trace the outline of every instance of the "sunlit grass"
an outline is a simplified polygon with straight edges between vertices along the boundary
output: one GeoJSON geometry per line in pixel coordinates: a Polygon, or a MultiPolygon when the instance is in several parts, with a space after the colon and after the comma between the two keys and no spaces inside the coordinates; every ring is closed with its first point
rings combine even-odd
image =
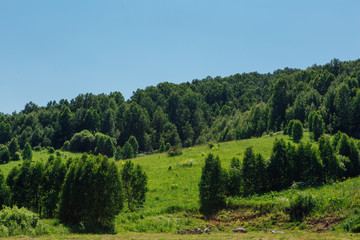
{"type": "MultiPolygon", "coordinates": [[[[178,230],[188,229],[209,224],[198,212],[199,207],[198,184],[205,157],[210,153],[218,155],[224,168],[228,167],[232,158],[236,157],[242,160],[245,149],[251,145],[256,153],[260,153],[266,158],[270,157],[275,138],[282,138],[286,141],[292,142],[289,136],[285,136],[279,133],[270,136],[229,142],[213,143],[214,147],[210,150],[209,145],[205,145],[182,149],[182,155],[171,157],[166,153],[146,155],[132,159],[133,163],[141,164],[148,176],[148,184],[149,190],[144,207],[134,212],[130,212],[125,208],[116,219],[116,232],[120,235],[61,235],[60,232],[66,233],[66,227],[56,228],[57,224],[52,224],[52,220],[44,220],[48,227],[55,235],[47,235],[39,238],[42,239],[101,239],[109,237],[115,239],[146,239],[150,238],[159,239],[199,239],[199,236],[183,236],[175,234],[178,230]]],[[[335,215],[340,218],[344,218],[350,214],[352,208],[360,207],[360,178],[355,178],[348,180],[340,179],[339,183],[329,184],[302,189],[290,189],[279,192],[274,192],[246,198],[236,197],[228,199],[228,206],[232,206],[235,211],[241,211],[245,209],[251,213],[257,213],[267,211],[266,215],[249,223],[236,222],[225,225],[219,231],[226,231],[200,237],[211,239],[231,239],[235,236],[226,232],[233,226],[248,226],[250,231],[245,237],[255,239],[279,238],[284,239],[308,239],[319,238],[325,239],[352,238],[351,234],[344,233],[338,229],[334,232],[319,235],[302,231],[294,231],[293,229],[301,230],[303,225],[286,223],[281,225],[270,222],[278,217],[286,220],[286,209],[289,205],[289,201],[296,192],[303,191],[313,196],[320,203],[310,217],[314,218],[329,215],[335,215]],[[281,235],[271,235],[261,232],[262,226],[268,226],[273,227],[281,227],[292,232],[281,235]]],[[[45,150],[38,152],[33,152],[33,160],[46,162],[50,154],[45,150]]],[[[0,166],[2,172],[7,175],[12,167],[20,165],[23,161],[15,161],[0,166]]],[[[80,157],[81,153],[59,152],[64,160],[80,157]]],[[[310,142],[310,137],[309,133],[305,132],[303,142],[310,142]]],[[[124,161],[120,160],[115,162],[120,169],[124,161]]],[[[223,212],[220,217],[227,217],[232,212],[223,212]]]]}

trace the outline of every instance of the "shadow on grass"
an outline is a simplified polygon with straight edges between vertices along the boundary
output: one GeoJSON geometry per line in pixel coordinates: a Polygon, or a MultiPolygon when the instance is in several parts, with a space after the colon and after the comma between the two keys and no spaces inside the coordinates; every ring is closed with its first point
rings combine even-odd
{"type": "Polygon", "coordinates": [[[204,215],[204,217],[208,219],[209,218],[212,216],[216,215],[218,212],[227,207],[224,199],[219,199],[221,200],[205,200],[201,201],[201,205],[199,210],[202,215],[204,215]]]}
{"type": "Polygon", "coordinates": [[[116,234],[115,229],[115,224],[113,223],[105,225],[105,226],[92,223],[82,222],[78,223],[80,224],[64,224],[65,227],[69,228],[71,233],[77,233],[82,234],[86,233],[95,234],[116,234]]]}

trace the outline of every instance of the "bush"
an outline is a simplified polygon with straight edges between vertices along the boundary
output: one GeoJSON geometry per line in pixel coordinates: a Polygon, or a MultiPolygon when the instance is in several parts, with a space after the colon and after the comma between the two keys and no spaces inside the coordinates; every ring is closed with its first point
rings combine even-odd
{"type": "Polygon", "coordinates": [[[342,222],[341,227],[345,230],[349,232],[358,233],[360,233],[360,213],[356,212],[356,213],[352,215],[346,219],[342,222]]]}
{"type": "Polygon", "coordinates": [[[35,235],[35,228],[37,227],[39,218],[38,215],[24,208],[19,208],[15,206],[11,208],[7,207],[0,211],[0,237],[7,237],[17,235],[35,235]]]}
{"type": "Polygon", "coordinates": [[[70,142],[69,141],[65,141],[61,149],[63,151],[69,151],[70,149],[70,142]]]}
{"type": "Polygon", "coordinates": [[[122,150],[120,146],[118,146],[117,145],[116,150],[114,154],[115,160],[120,160],[122,156],[121,157],[122,151],[122,150]]]}
{"type": "Polygon", "coordinates": [[[16,152],[13,156],[12,160],[16,161],[21,159],[21,155],[20,152],[16,152]]]}
{"type": "Polygon", "coordinates": [[[18,143],[17,138],[13,138],[10,143],[8,147],[8,150],[9,148],[11,158],[13,159],[15,153],[20,151],[20,148],[18,143]]]}
{"type": "Polygon", "coordinates": [[[292,220],[300,220],[304,217],[311,213],[311,212],[316,205],[316,201],[315,200],[311,194],[303,193],[297,193],[290,201],[289,213],[292,220]]]}
{"type": "Polygon", "coordinates": [[[4,205],[8,205],[10,201],[10,190],[6,183],[6,181],[4,175],[3,175],[0,170],[0,210],[4,205]]]}
{"type": "Polygon", "coordinates": [[[292,137],[295,142],[299,142],[303,137],[303,128],[302,124],[299,120],[295,120],[292,127],[292,137]]]}
{"type": "Polygon", "coordinates": [[[24,148],[22,156],[24,160],[30,160],[31,162],[32,158],[32,149],[29,143],[26,143],[24,148]]]}
{"type": "Polygon", "coordinates": [[[182,154],[182,152],[180,148],[174,146],[172,147],[168,150],[168,156],[172,157],[174,156],[178,156],[182,154]]]}
{"type": "Polygon", "coordinates": [[[159,150],[159,153],[165,152],[166,150],[165,142],[163,141],[161,141],[160,146],[158,152],[159,150]]]}
{"type": "Polygon", "coordinates": [[[123,159],[127,159],[135,157],[134,156],[134,152],[132,147],[130,143],[127,141],[124,145],[121,151],[121,155],[123,159]]]}
{"type": "Polygon", "coordinates": [[[138,153],[139,145],[135,137],[134,136],[130,136],[129,140],[128,140],[132,147],[134,152],[134,156],[136,157],[138,153]]]}
{"type": "Polygon", "coordinates": [[[94,150],[95,146],[95,138],[88,130],[84,130],[79,133],[74,134],[70,141],[70,150],[74,152],[87,152],[91,150],[94,150]]]}
{"type": "Polygon", "coordinates": [[[1,151],[0,152],[0,159],[1,163],[8,163],[10,160],[10,153],[8,149],[7,148],[1,151]]]}
{"type": "Polygon", "coordinates": [[[48,150],[49,155],[50,154],[54,154],[55,153],[55,149],[53,147],[49,147],[48,150]]]}
{"type": "Polygon", "coordinates": [[[116,150],[115,145],[116,147],[116,139],[112,138],[109,136],[98,132],[98,133],[95,134],[95,140],[96,144],[95,153],[105,155],[112,158],[116,150]]]}
{"type": "Polygon", "coordinates": [[[165,150],[168,151],[171,147],[171,145],[168,141],[166,144],[165,150]]]}

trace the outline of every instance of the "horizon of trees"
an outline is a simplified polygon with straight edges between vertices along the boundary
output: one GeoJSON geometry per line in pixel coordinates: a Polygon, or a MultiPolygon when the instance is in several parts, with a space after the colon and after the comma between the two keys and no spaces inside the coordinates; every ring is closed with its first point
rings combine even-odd
{"type": "MultiPolygon", "coordinates": [[[[350,61],[340,61],[334,58],[330,63],[320,66],[314,65],[305,70],[286,68],[265,74],[251,73],[236,74],[228,77],[212,77],[179,84],[164,82],[154,86],[136,90],[130,99],[126,101],[120,92],[113,92],[107,95],[81,94],[70,100],[50,101],[45,107],[40,107],[32,102],[27,103],[22,111],[11,115],[0,113],[0,143],[9,148],[14,137],[22,150],[28,142],[33,147],[37,146],[69,149],[73,151],[90,151],[104,154],[110,157],[114,155],[118,146],[123,147],[133,136],[138,145],[133,155],[139,152],[149,152],[160,150],[162,142],[168,143],[172,146],[182,146],[187,147],[212,141],[225,141],[248,138],[275,131],[287,130],[288,123],[292,120],[298,120],[306,129],[315,126],[314,138],[318,139],[323,132],[334,133],[341,131],[353,137],[360,138],[360,60],[350,61]],[[84,139],[91,142],[90,149],[80,149],[71,144],[74,137],[79,137],[79,134],[90,138],[84,139]]],[[[10,152],[10,159],[14,158],[16,152],[10,152]]],[[[7,160],[6,154],[3,161],[7,160]]]]}

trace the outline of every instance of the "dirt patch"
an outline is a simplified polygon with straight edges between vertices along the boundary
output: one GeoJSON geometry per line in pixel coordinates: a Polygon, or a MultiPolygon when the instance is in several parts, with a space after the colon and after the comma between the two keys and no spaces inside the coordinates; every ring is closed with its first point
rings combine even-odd
{"type": "Polygon", "coordinates": [[[333,227],[338,225],[343,219],[344,218],[332,216],[325,216],[327,217],[316,219],[311,219],[306,222],[306,223],[310,229],[312,229],[317,232],[319,232],[319,233],[328,231],[333,227]]]}
{"type": "Polygon", "coordinates": [[[211,217],[208,220],[211,222],[224,223],[246,222],[254,220],[263,216],[266,213],[258,213],[251,211],[232,211],[230,212],[221,212],[216,215],[211,217]]]}
{"type": "Polygon", "coordinates": [[[248,222],[254,220],[263,216],[267,214],[266,213],[262,213],[245,210],[240,210],[242,211],[222,211],[217,213],[217,214],[205,217],[206,216],[191,216],[193,217],[207,221],[213,224],[218,223],[227,223],[244,222],[248,222]]]}

